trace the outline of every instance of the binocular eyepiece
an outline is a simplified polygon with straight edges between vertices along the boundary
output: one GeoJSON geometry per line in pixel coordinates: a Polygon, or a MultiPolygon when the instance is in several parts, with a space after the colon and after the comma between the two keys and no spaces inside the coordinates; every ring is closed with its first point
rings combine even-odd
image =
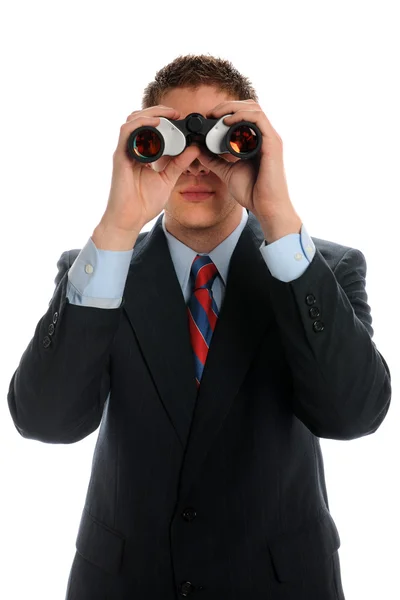
{"type": "Polygon", "coordinates": [[[250,159],[258,153],[262,144],[262,137],[261,132],[255,124],[248,121],[241,121],[230,126],[224,124],[223,119],[231,115],[225,115],[218,119],[207,119],[199,113],[191,113],[183,120],[172,120],[162,117],[157,127],[149,126],[143,126],[136,129],[130,134],[127,144],[127,153],[129,157],[143,163],[153,162],[164,156],[176,156],[182,153],[188,145],[197,140],[206,146],[209,151],[217,155],[227,153],[231,154],[242,159],[250,159]]]}

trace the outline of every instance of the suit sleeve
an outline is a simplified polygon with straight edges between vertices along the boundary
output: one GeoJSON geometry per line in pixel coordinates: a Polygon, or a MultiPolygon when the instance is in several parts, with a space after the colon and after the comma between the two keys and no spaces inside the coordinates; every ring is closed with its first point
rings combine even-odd
{"type": "Polygon", "coordinates": [[[55,279],[56,288],[47,311],[38,322],[33,337],[23,354],[9,385],[8,400],[9,409],[16,428],[22,437],[49,443],[71,443],[81,440],[96,430],[101,421],[104,405],[110,391],[110,349],[120,321],[123,303],[117,308],[106,310],[96,307],[79,306],[70,303],[67,296],[68,274],[70,267],[69,251],[62,254],[57,264],[58,273],[55,279]]]}
{"type": "Polygon", "coordinates": [[[388,411],[391,399],[391,378],[388,365],[372,340],[373,334],[371,311],[366,290],[366,260],[361,251],[350,248],[342,257],[333,271],[317,248],[312,261],[302,275],[293,281],[285,283],[274,277],[269,278],[270,295],[284,348],[293,378],[293,412],[317,437],[343,440],[349,440],[374,433],[383,421],[388,411]]]}

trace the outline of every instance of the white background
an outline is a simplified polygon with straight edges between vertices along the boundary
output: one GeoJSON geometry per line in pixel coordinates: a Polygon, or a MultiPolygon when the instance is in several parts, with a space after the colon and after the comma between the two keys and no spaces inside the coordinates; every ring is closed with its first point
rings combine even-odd
{"type": "Polygon", "coordinates": [[[19,437],[9,414],[7,400],[9,381],[53,294],[57,260],[65,249],[83,248],[106,208],[112,169],[112,159],[121,126],[132,111],[140,109],[142,92],[157,70],[181,54],[204,53],[226,58],[251,80],[258,93],[260,105],[283,140],[285,166],[292,202],[311,235],[361,249],[367,260],[367,290],[372,311],[375,342],[390,366],[394,393],[387,419],[373,436],[348,442],[322,440],[330,507],[341,537],[340,559],[346,600],[399,599],[399,559],[398,424],[400,415],[397,400],[398,289],[399,124],[399,43],[398,2],[303,2],[161,2],[22,2],[14,1],[2,9],[0,32],[1,79],[0,114],[0,219],[2,347],[0,438],[0,472],[1,558],[0,597],[5,600],[63,600],[75,548],[75,541],[89,479],[92,455],[98,431],[75,445],[49,445],[19,437]]]}

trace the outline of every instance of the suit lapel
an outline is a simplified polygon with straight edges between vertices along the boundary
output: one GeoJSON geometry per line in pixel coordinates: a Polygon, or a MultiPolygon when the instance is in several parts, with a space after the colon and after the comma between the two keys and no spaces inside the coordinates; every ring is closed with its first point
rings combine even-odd
{"type": "Polygon", "coordinates": [[[253,214],[249,212],[249,218],[232,255],[224,298],[212,339],[198,395],[195,383],[194,363],[190,341],[185,301],[174,268],[161,222],[162,215],[157,221],[153,228],[135,248],[125,290],[123,306],[137,338],[160,398],[179,439],[186,450],[181,479],[181,493],[184,497],[197,476],[212,443],[229,412],[235,397],[245,377],[256,350],[274,319],[273,311],[270,303],[268,281],[271,275],[259,250],[263,237],[261,227],[253,214]]]}
{"type": "Polygon", "coordinates": [[[153,228],[135,248],[126,283],[123,307],[131,324],[156,387],[161,401],[183,447],[186,445],[193,413],[197,393],[194,375],[194,370],[184,297],[173,264],[161,222],[162,215],[157,221],[153,228]]]}

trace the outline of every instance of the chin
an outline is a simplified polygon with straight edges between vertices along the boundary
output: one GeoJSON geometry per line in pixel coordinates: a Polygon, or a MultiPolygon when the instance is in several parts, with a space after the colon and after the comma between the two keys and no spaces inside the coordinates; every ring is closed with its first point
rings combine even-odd
{"type": "Polygon", "coordinates": [[[189,207],[185,204],[175,208],[172,212],[172,217],[177,221],[185,228],[194,230],[208,228],[213,226],[221,220],[221,211],[214,207],[208,207],[193,203],[189,207]]]}
{"type": "Polygon", "coordinates": [[[214,224],[225,218],[232,211],[233,205],[229,198],[225,198],[217,193],[214,194],[212,198],[202,201],[192,202],[184,200],[179,193],[173,195],[165,207],[165,211],[169,213],[171,217],[185,226],[196,228],[196,226],[202,227],[214,224]]]}
{"type": "Polygon", "coordinates": [[[179,213],[179,219],[181,223],[189,227],[193,228],[200,227],[209,226],[213,224],[218,221],[220,216],[218,212],[196,208],[191,210],[184,210],[179,213]]]}

